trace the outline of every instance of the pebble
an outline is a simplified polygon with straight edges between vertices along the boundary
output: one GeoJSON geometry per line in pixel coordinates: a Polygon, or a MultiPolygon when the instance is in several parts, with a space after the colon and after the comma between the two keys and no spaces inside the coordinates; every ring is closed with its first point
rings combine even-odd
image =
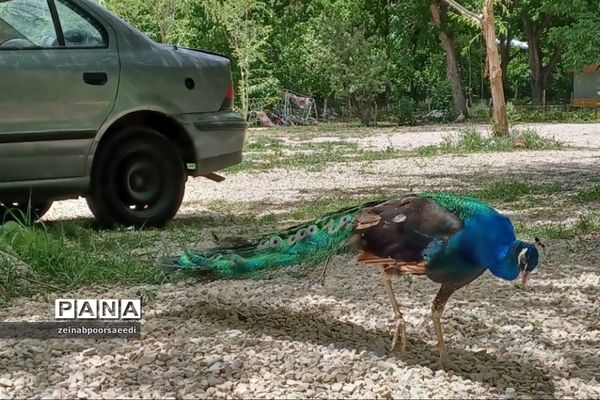
{"type": "Polygon", "coordinates": [[[81,354],[84,357],[89,357],[98,354],[97,349],[93,347],[82,351],[81,354]]]}

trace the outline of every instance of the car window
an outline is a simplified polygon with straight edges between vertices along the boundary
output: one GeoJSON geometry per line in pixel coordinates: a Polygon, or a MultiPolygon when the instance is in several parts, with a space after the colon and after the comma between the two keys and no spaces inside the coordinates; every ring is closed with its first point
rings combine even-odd
{"type": "Polygon", "coordinates": [[[95,47],[105,47],[107,43],[105,30],[98,22],[82,10],[77,8],[65,0],[58,0],[56,5],[65,41],[65,46],[70,47],[76,46],[95,47]]]}
{"type": "Polygon", "coordinates": [[[7,1],[0,1],[0,49],[5,48],[20,48],[51,47],[58,46],[57,36],[51,13],[47,2],[40,0],[9,0],[7,1]]]}

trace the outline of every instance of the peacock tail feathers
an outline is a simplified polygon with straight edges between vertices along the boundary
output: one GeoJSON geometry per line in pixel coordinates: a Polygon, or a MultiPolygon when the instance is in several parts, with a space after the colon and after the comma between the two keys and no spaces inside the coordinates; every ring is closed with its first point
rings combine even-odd
{"type": "Polygon", "coordinates": [[[224,278],[231,278],[251,276],[258,274],[266,269],[312,263],[316,264],[325,260],[332,255],[342,252],[353,233],[355,216],[361,209],[380,203],[370,202],[365,204],[357,205],[324,215],[315,220],[289,227],[283,231],[270,234],[250,243],[236,246],[218,247],[202,251],[187,250],[180,257],[165,260],[166,266],[185,272],[208,273],[224,278]]]}

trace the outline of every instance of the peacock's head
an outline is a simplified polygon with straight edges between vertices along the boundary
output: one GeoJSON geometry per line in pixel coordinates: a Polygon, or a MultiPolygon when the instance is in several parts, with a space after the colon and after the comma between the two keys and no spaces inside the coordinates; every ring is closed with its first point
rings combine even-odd
{"type": "Polygon", "coordinates": [[[535,238],[535,244],[524,242],[520,242],[516,250],[517,260],[517,264],[520,270],[522,278],[522,285],[525,286],[527,282],[529,274],[537,267],[539,260],[539,254],[538,250],[536,246],[538,246],[545,250],[545,247],[538,238],[535,238]]]}

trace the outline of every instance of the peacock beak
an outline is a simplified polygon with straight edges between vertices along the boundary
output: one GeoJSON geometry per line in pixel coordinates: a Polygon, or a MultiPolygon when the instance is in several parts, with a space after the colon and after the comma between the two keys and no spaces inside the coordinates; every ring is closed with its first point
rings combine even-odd
{"type": "Polygon", "coordinates": [[[530,271],[523,271],[522,274],[522,286],[525,287],[527,283],[529,274],[530,274],[530,271]]]}

